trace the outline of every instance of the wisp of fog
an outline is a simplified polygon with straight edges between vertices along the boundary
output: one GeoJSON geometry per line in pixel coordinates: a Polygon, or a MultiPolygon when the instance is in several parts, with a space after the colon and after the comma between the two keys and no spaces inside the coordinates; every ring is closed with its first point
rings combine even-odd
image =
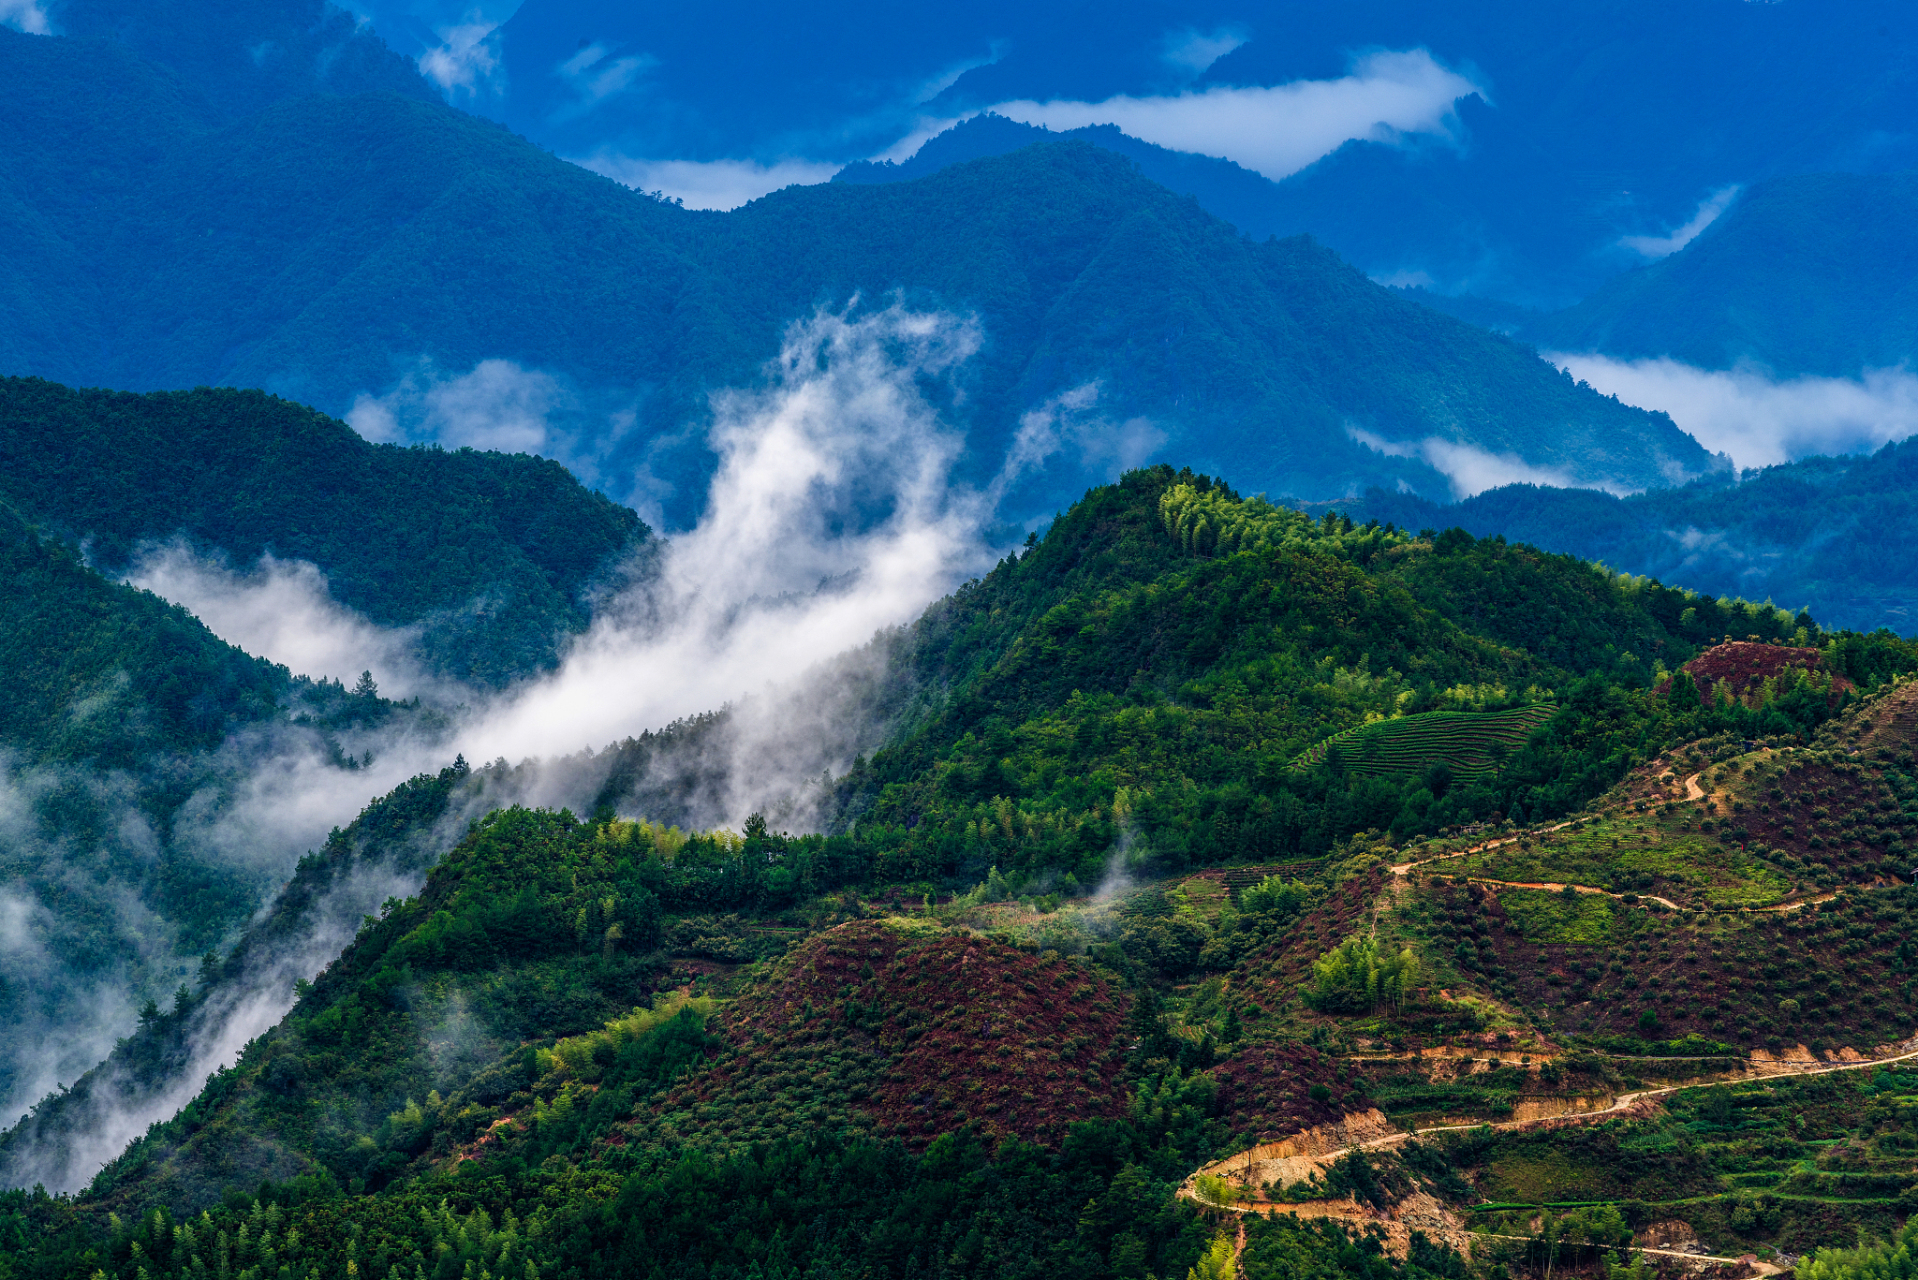
{"type": "MultiPolygon", "coordinates": [[[[588,804],[604,782],[606,757],[588,749],[723,707],[716,731],[684,737],[697,758],[675,762],[698,794],[667,799],[688,822],[735,825],[755,808],[784,815],[802,829],[810,812],[801,793],[883,734],[885,709],[873,695],[895,630],[992,558],[983,533],[1003,482],[975,491],[952,482],[963,436],[942,418],[927,389],[958,397],[953,376],[980,346],[975,320],[900,305],[862,309],[856,302],[844,312],[822,311],[793,325],[760,385],[715,396],[710,439],[718,460],[701,520],[626,575],[556,671],[495,696],[434,684],[408,649],[415,637],[379,628],[333,603],[316,567],[268,560],[243,572],[197,559],[182,545],[151,549],[133,580],[197,613],[221,636],[298,670],[330,675],[376,669],[394,686],[452,710],[451,729],[425,734],[412,722],[344,744],[368,763],[345,771],[313,741],[264,729],[224,743],[226,784],[185,815],[192,837],[283,880],[298,857],[375,796],[462,753],[471,760],[540,757],[514,769],[494,768],[485,803],[588,804]]],[[[188,1069],[162,1090],[91,1089],[96,1105],[79,1134],[12,1154],[3,1179],[73,1190],[150,1123],[173,1114],[210,1073],[286,1014],[296,978],[311,976],[349,940],[370,903],[417,890],[418,876],[383,867],[325,900],[298,946],[210,998],[198,1014],[188,1069]]],[[[111,1014],[85,1030],[88,1053],[127,1030],[135,992],[107,993],[111,1014]]],[[[493,380],[512,400],[494,419],[527,411],[523,383],[505,376],[493,380]]],[[[464,817],[440,824],[438,855],[465,829],[464,817]]],[[[485,418],[467,383],[460,411],[485,418]]],[[[1034,460],[1008,460],[1008,477],[1034,460]]]]}

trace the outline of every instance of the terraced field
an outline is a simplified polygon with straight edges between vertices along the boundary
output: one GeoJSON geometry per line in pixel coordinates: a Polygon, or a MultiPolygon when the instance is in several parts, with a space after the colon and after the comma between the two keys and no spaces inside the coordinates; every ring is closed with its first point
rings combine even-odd
{"type": "Polygon", "coordinates": [[[1557,712],[1552,705],[1535,705],[1496,712],[1432,712],[1380,721],[1350,729],[1314,745],[1292,761],[1289,767],[1298,772],[1323,764],[1335,750],[1346,770],[1363,775],[1419,774],[1436,764],[1445,763],[1457,778],[1467,780],[1495,773],[1502,756],[1520,747],[1535,730],[1557,712]]]}

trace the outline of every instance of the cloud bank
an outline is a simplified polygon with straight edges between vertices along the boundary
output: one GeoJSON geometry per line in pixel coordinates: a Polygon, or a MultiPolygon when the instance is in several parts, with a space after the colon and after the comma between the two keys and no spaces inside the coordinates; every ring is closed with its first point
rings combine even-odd
{"type": "Polygon", "coordinates": [[[691,209],[728,211],[770,193],[794,185],[812,185],[827,182],[842,166],[838,163],[791,159],[768,164],[750,160],[695,161],[635,159],[605,148],[583,157],[572,157],[573,162],[642,193],[657,193],[691,209]]]}
{"type": "Polygon", "coordinates": [[[1576,478],[1570,470],[1533,464],[1512,453],[1494,453],[1466,444],[1429,436],[1416,441],[1394,442],[1359,428],[1347,428],[1351,439],[1386,456],[1421,460],[1448,478],[1455,498],[1460,500],[1501,485],[1527,483],[1557,487],[1599,487],[1620,493],[1609,486],[1593,486],[1576,478]]]}
{"type": "Polygon", "coordinates": [[[53,35],[53,29],[40,0],[0,0],[0,25],[10,26],[27,34],[53,35]]]}
{"type": "Polygon", "coordinates": [[[1739,185],[1731,185],[1711,193],[1699,206],[1692,219],[1666,236],[1627,236],[1620,239],[1619,244],[1651,260],[1661,259],[1683,248],[1699,235],[1727,209],[1742,189],[1739,185]]]}
{"type": "Polygon", "coordinates": [[[345,419],[363,437],[376,443],[438,443],[449,448],[467,448],[514,453],[545,453],[552,437],[547,419],[571,400],[567,391],[554,376],[502,359],[488,359],[461,376],[442,376],[430,362],[423,362],[384,396],[359,395],[345,419]]]}
{"type": "Polygon", "coordinates": [[[1008,118],[1061,131],[1109,123],[1134,137],[1175,150],[1228,159],[1277,181],[1301,170],[1352,139],[1392,142],[1414,135],[1453,138],[1456,121],[1454,105],[1458,99],[1483,90],[1476,82],[1439,64],[1425,49],[1372,53],[1356,60],[1349,75],[1331,81],[1299,81],[1272,87],[1218,87],[1175,95],[1147,97],[1119,96],[1096,103],[1062,100],[1004,102],[990,109],[1008,118]]]}
{"type": "Polygon", "coordinates": [[[719,395],[711,441],[720,458],[704,514],[693,531],[668,540],[658,572],[606,606],[557,674],[520,690],[458,738],[470,759],[569,751],[717,707],[747,692],[793,679],[829,657],[865,643],[880,629],[904,623],[987,559],[978,533],[990,511],[983,496],[952,485],[950,472],[963,443],[959,432],[943,422],[920,388],[951,373],[977,350],[981,334],[973,321],[893,307],[862,318],[824,313],[791,327],[764,390],[719,395]]]}
{"type": "Polygon", "coordinates": [[[1810,455],[1861,452],[1918,433],[1918,376],[1905,368],[1870,370],[1857,379],[1805,377],[1777,380],[1750,366],[1724,371],[1704,370],[1666,358],[1625,361],[1593,354],[1546,353],[1544,357],[1596,388],[1644,409],[1663,410],[1710,451],[1727,453],[1741,469],[1763,467],[1810,455]]]}
{"type": "Polygon", "coordinates": [[[241,575],[199,556],[181,543],[145,548],[126,577],[128,582],[186,608],[222,639],[252,654],[286,666],[295,673],[337,680],[351,687],[360,672],[370,670],[385,696],[404,699],[437,687],[414,655],[418,630],[381,628],[332,599],[324,574],[310,563],[263,556],[253,570],[241,575]]]}

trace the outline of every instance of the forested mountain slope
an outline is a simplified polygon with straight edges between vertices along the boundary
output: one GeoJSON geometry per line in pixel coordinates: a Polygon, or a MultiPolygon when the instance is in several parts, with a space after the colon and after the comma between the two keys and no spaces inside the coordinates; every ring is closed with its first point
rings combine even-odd
{"type": "MultiPolygon", "coordinates": [[[[833,834],[691,833],[617,817],[617,790],[595,816],[504,808],[473,825],[413,899],[388,903],[277,1027],[70,1202],[13,1193],[0,1229],[36,1267],[166,1276],[220,1268],[312,1275],[468,1265],[501,1274],[600,1275],[865,1267],[877,1274],[1182,1274],[1232,1231],[1201,1204],[1174,1194],[1192,1170],[1262,1139],[1354,1117],[1488,1116],[1625,1086],[1624,1076],[1710,1079],[1712,1057],[1783,1049],[1810,1000],[1720,996],[1719,972],[1759,975],[1772,951],[1842,927],[1853,968],[1884,994],[1819,1006],[1818,1041],[1868,1049],[1909,1022],[1907,890],[1884,882],[1905,851],[1916,650],[1890,637],[1828,636],[1772,609],[1691,596],[1517,545],[1313,520],[1160,467],[1088,495],[1035,546],[930,611],[893,649],[898,675],[946,692],[838,784],[842,817],[833,834]],[[1339,731],[1395,732],[1444,707],[1467,729],[1486,708],[1531,704],[1550,714],[1489,773],[1454,775],[1443,749],[1381,767],[1301,750],[1339,731]],[[1444,830],[1550,819],[1590,804],[1587,820],[1486,849],[1444,830]],[[1438,1069],[1478,1045],[1526,1059],[1454,1081],[1438,1069]],[[1743,648],[1699,648],[1731,630],[1763,636],[1764,680],[1742,677],[1743,648]],[[1874,820],[1822,825],[1828,803],[1874,820]],[[1801,916],[1738,913],[1809,901],[1801,916]]],[[[1541,1194],[1525,1160],[1552,1136],[1519,1131],[1334,1162],[1290,1195],[1389,1206],[1422,1189],[1429,1228],[1368,1261],[1337,1224],[1248,1223],[1243,1275],[1465,1275],[1498,1259],[1458,1257],[1481,1205],[1541,1194]]],[[[1884,1210],[1808,1188],[1820,1214],[1779,1214],[1764,1199],[1700,1229],[1800,1250],[1885,1223],[1884,1210]]],[[[1683,1161],[1614,1159],[1604,1193],[1627,1235],[1661,1210],[1637,1203],[1719,1185],[1718,1155],[1690,1146],[1683,1161]]],[[[1837,1102],[1802,1107],[1794,1142],[1855,1123],[1837,1102]]],[[[1843,1100],[1900,1088],[1901,1076],[1853,1076],[1843,1100]]],[[[1670,1142],[1673,1133],[1633,1111],[1632,1141],[1670,1142]]],[[[1605,1160],[1589,1142],[1538,1159],[1605,1160]]],[[[1891,1143],[1880,1180],[1913,1172],[1891,1143]]]]}
{"type": "Polygon", "coordinates": [[[375,726],[390,731],[418,718],[415,712],[365,692],[293,675],[225,644],[181,608],[97,574],[69,547],[0,503],[0,788],[5,817],[0,836],[8,963],[0,978],[0,1104],[23,1105],[61,1079],[72,1079],[103,1056],[140,992],[165,992],[201,953],[227,939],[272,888],[272,849],[247,846],[226,824],[244,822],[247,760],[279,750],[296,759],[314,755],[343,771],[359,764],[345,755],[375,726]]]}
{"type": "Polygon", "coordinates": [[[320,94],[391,92],[433,101],[438,96],[410,59],[395,53],[353,12],[324,0],[51,0],[44,7],[59,34],[98,45],[111,42],[172,73],[197,97],[225,116],[240,116],[282,99],[320,94]]]}
{"type": "Polygon", "coordinates": [[[215,383],[263,386],[338,413],[404,379],[456,376],[496,357],[552,373],[572,399],[572,456],[626,485],[644,468],[677,523],[695,514],[712,459],[700,432],[714,389],[755,383],[790,323],[859,295],[875,306],[900,289],[912,305],[977,318],[986,338],[958,415],[971,430],[968,469],[978,480],[995,474],[1027,414],[1096,383],[1096,402],[1056,428],[1064,444],[1054,470],[1021,497],[1021,516],[1044,512],[1157,447],[1200,459],[1240,459],[1249,486],[1326,498],[1371,481],[1450,490],[1419,451],[1428,439],[1521,458],[1589,480],[1635,485],[1710,469],[1711,459],[1668,421],[1581,390],[1519,346],[1400,301],[1306,240],[1254,244],[1106,151],[1067,142],[973,163],[912,184],[788,189],[729,215],[693,213],[646,199],[546,154],[492,125],[433,104],[385,94],[287,100],[230,123],[194,115],[157,72],[112,98],[93,95],[85,46],[0,31],[0,66],[33,89],[5,101],[6,174],[37,174],[55,163],[42,138],[95,137],[99,181],[64,174],[49,188],[7,178],[7,225],[49,248],[8,262],[17,324],[0,334],[10,371],[138,390],[215,383]],[[1402,447],[1386,457],[1354,440],[1354,428],[1402,447]]]}
{"type": "Polygon", "coordinates": [[[213,389],[143,395],[71,389],[36,379],[0,378],[0,496],[47,528],[85,545],[92,560],[108,571],[125,572],[143,552],[178,539],[244,573],[264,555],[313,563],[325,574],[331,597],[383,627],[420,627],[418,647],[426,666],[465,682],[498,686],[553,665],[567,640],[588,625],[590,589],[646,545],[650,532],[634,513],[583,487],[557,463],[514,454],[369,444],[344,424],[308,408],[257,392],[213,389]]]}
{"type": "Polygon", "coordinates": [[[1897,368],[1918,356],[1918,171],[1885,174],[1812,174],[1776,179],[1753,186],[1696,239],[1669,257],[1619,276],[1575,306],[1528,323],[1522,335],[1553,351],[1596,351],[1624,358],[1667,356],[1706,369],[1753,363],[1776,375],[1856,376],[1868,369],[1897,368]]]}
{"type": "Polygon", "coordinates": [[[77,391],[36,380],[0,378],[0,551],[8,568],[0,588],[0,811],[10,966],[0,978],[0,1106],[21,1106],[99,1062],[147,998],[165,999],[210,948],[226,946],[327,827],[328,795],[351,807],[373,789],[365,766],[445,730],[437,711],[383,700],[371,680],[354,689],[278,667],[223,642],[184,609],[104,576],[138,569],[146,552],[176,543],[245,574],[265,555],[317,564],[334,599],[380,626],[413,629],[422,668],[477,685],[504,684],[552,666],[568,641],[589,623],[589,593],[645,547],[649,532],[633,513],[582,487],[557,464],[522,456],[371,445],[338,421],[260,393],[209,389],[148,395],[77,391]]]}
{"type": "Polygon", "coordinates": [[[1811,458],[1747,472],[1736,483],[1708,482],[1620,497],[1600,492],[1515,485],[1490,490],[1453,505],[1433,504],[1408,495],[1372,491],[1351,507],[1353,514],[1414,527],[1459,526],[1479,536],[1500,536],[1603,562],[1621,571],[1653,575],[1705,591],[1773,600],[1794,609],[1805,608],[1829,624],[1868,629],[1884,626],[1908,635],[1918,624],[1918,579],[1905,549],[1918,534],[1918,509],[1912,498],[1918,482],[1918,445],[1908,441],[1885,446],[1872,456],[1811,458]]]}

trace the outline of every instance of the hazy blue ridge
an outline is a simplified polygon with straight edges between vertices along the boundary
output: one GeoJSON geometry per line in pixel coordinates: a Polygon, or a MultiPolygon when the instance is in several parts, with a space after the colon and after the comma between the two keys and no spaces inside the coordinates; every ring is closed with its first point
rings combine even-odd
{"type": "MultiPolygon", "coordinates": [[[[1846,4],[1828,13],[1801,6],[1697,5],[1679,11],[1638,3],[1524,5],[1504,2],[1440,8],[1384,1],[1340,6],[1249,6],[1238,11],[1244,41],[1189,84],[1169,88],[1141,59],[1118,56],[1098,36],[1079,48],[1064,29],[1045,31],[962,76],[931,105],[955,117],[1013,100],[1173,93],[1340,78],[1356,51],[1420,49],[1470,77],[1484,92],[1459,99],[1448,135],[1354,141],[1275,183],[1222,160],[1186,157],[1180,169],[1148,143],[1105,136],[1099,140],[1133,155],[1154,176],[1252,234],[1311,232],[1375,278],[1546,309],[1564,307],[1646,259],[1624,242],[1630,236],[1662,236],[1687,223],[1701,203],[1723,187],[1816,172],[1887,173],[1918,163],[1909,123],[1918,95],[1910,55],[1918,36],[1909,8],[1886,0],[1846,4]]],[[[900,171],[958,158],[950,140],[933,140],[900,171]]],[[[1120,30],[1141,10],[1126,7],[1112,19],[1120,30]]],[[[1012,129],[997,125],[998,146],[1007,146],[1012,129]]],[[[986,143],[968,122],[969,147],[986,143]]],[[[846,178],[878,176],[858,164],[846,178]]]]}
{"type": "MultiPolygon", "coordinates": [[[[22,234],[59,234],[63,253],[15,260],[11,290],[27,302],[66,310],[50,327],[22,309],[0,328],[15,369],[74,384],[149,389],[207,384],[259,385],[339,414],[404,378],[460,374],[496,356],[555,374],[581,404],[576,449],[598,474],[649,486],[615,498],[661,495],[669,520],[691,521],[713,462],[700,432],[714,389],[755,383],[789,323],[858,295],[874,306],[901,289],[913,304],[978,318],[987,341],[968,373],[978,385],[957,415],[969,432],[969,477],[990,476],[1026,414],[1065,392],[1098,383],[1097,430],[1139,419],[1163,437],[1162,453],[1213,466],[1237,458],[1251,488],[1324,499],[1378,484],[1444,494],[1450,484],[1415,457],[1384,457],[1352,440],[1348,427],[1400,442],[1437,436],[1608,483],[1651,484],[1671,466],[1699,474],[1711,460],[1668,421],[1578,389],[1524,348],[1396,299],[1328,252],[1303,240],[1256,244],[1111,153],[1070,140],[956,167],[918,183],[787,189],[730,215],[695,213],[644,199],[471,116],[390,94],[292,99],[215,130],[110,113],[100,128],[143,141],[102,157],[116,179],[57,219],[42,212],[30,186],[10,192],[22,234]]],[[[1104,457],[1071,451],[1015,496],[1014,517],[1047,513],[1139,456],[1104,457]]],[[[38,153],[41,120],[101,111],[80,75],[47,75],[48,94],[5,107],[24,127],[4,134],[7,153],[38,153]]],[[[63,42],[0,33],[0,59],[34,65],[63,42]]]]}
{"type": "Polygon", "coordinates": [[[55,0],[45,7],[56,32],[80,40],[110,41],[176,74],[197,98],[226,117],[246,114],[289,97],[385,91],[435,101],[439,93],[423,78],[413,60],[394,52],[347,8],[322,0],[55,0]]]}
{"type": "Polygon", "coordinates": [[[1764,600],[1792,609],[1808,608],[1826,626],[1918,632],[1918,571],[1908,550],[1918,536],[1918,441],[1904,441],[1867,456],[1808,459],[1745,473],[1738,483],[1714,481],[1620,497],[1598,492],[1515,485],[1492,489],[1457,504],[1437,504],[1409,495],[1371,491],[1354,507],[1354,513],[1416,529],[1456,526],[1482,538],[1496,534],[1707,592],[1764,600]]]}
{"type": "Polygon", "coordinates": [[[1619,277],[1569,309],[1536,319],[1520,331],[1543,347],[1567,351],[1597,351],[1624,358],[1667,356],[1703,368],[1728,368],[1748,362],[1777,375],[1855,376],[1867,369],[1896,367],[1918,357],[1918,170],[1883,175],[1815,174],[1776,179],[1753,187],[1690,244],[1668,257],[1619,277]]]}

